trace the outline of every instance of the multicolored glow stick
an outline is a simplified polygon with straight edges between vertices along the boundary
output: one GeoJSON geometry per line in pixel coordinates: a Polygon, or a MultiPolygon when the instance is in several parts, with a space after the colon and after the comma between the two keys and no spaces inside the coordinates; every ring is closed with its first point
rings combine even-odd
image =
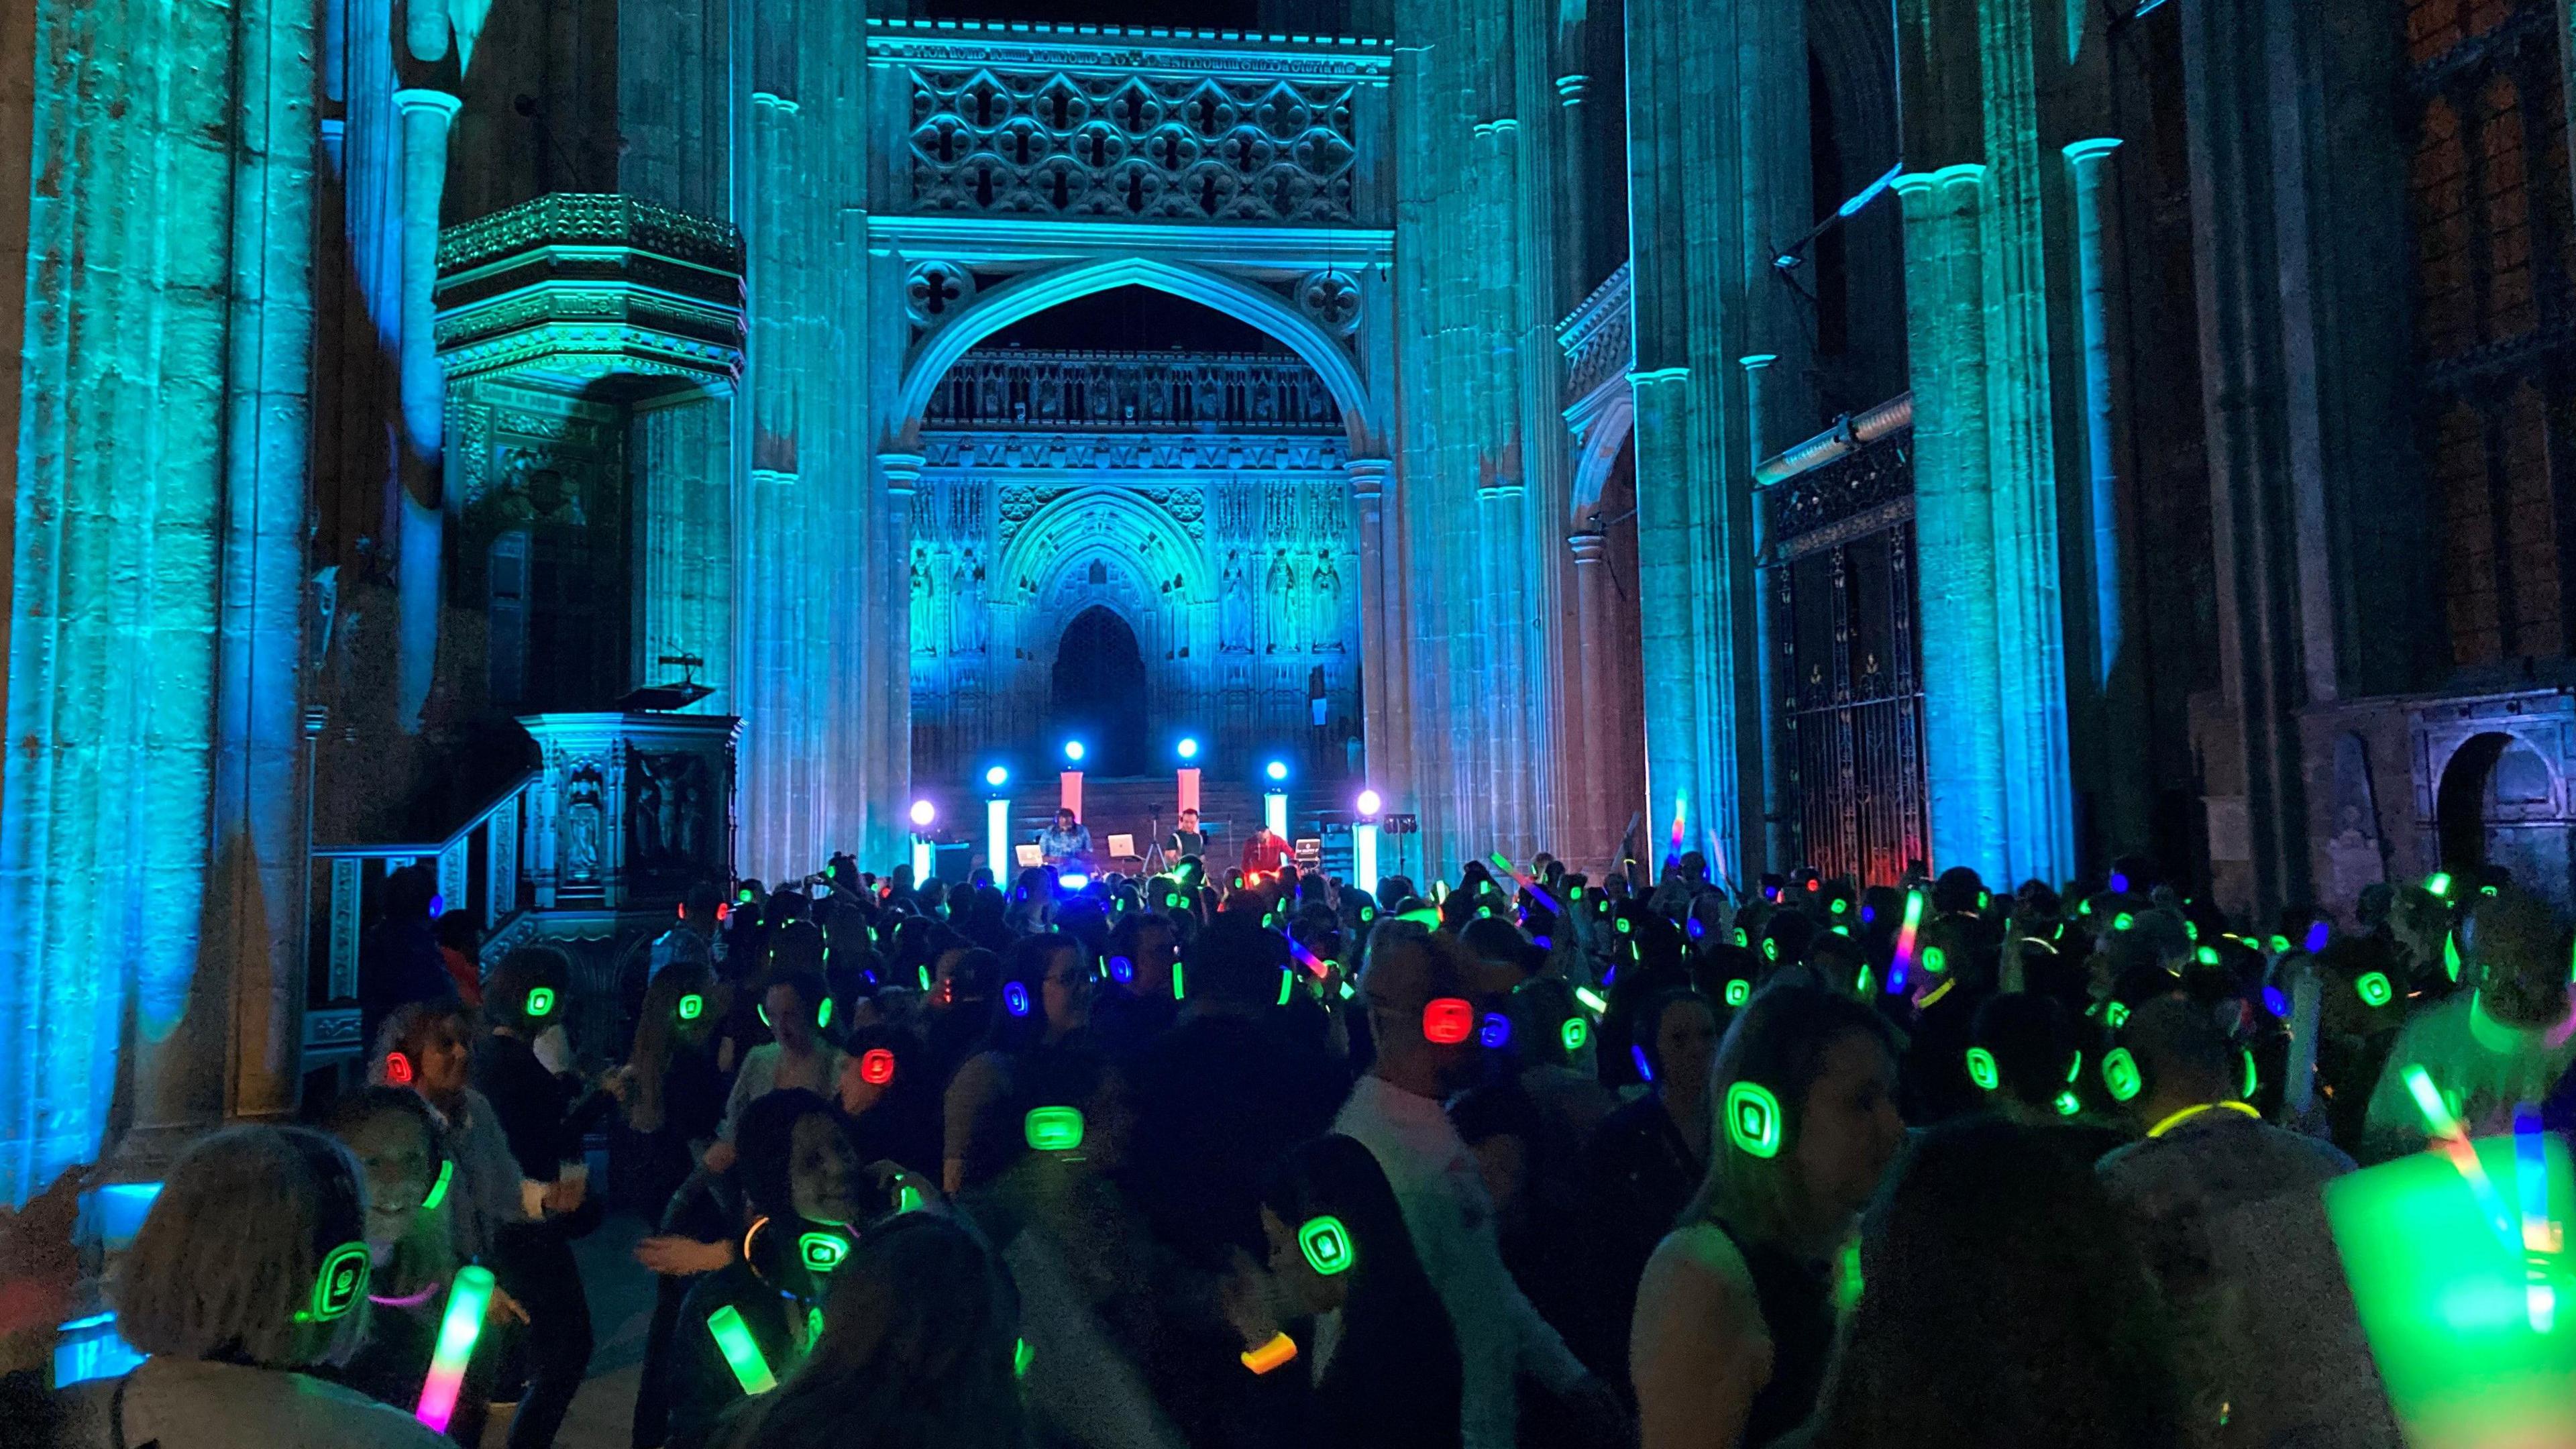
{"type": "Polygon", "coordinates": [[[1329,980],[1331,969],[1329,964],[1314,955],[1310,949],[1293,937],[1289,937],[1287,943],[1292,958],[1320,982],[1329,980]]]}
{"type": "Polygon", "coordinates": [[[1489,857],[1490,861],[1506,874],[1513,878],[1520,889],[1528,893],[1542,906],[1553,914],[1562,914],[1561,908],[1556,900],[1531,876],[1517,867],[1505,856],[1498,852],[1489,857]]]}
{"type": "Polygon", "coordinates": [[[2417,1063],[2405,1066],[2402,1078],[2442,1151],[2467,1180],[2484,1216],[2509,1245],[2516,1239],[2513,1222],[2464,1128],[2451,1111],[2426,1069],[2417,1063]]]}
{"type": "Polygon", "coordinates": [[[1918,937],[1924,910],[1925,898],[1922,891],[1908,891],[1907,903],[1886,987],[1888,994],[1902,994],[1915,964],[1918,937]]]}
{"type": "Polygon", "coordinates": [[[480,1337],[496,1281],[490,1269],[470,1264],[457,1272],[435,1344],[433,1357],[415,1412],[415,1419],[434,1433],[444,1434],[449,1427],[469,1361],[480,1337]]]}
{"type": "Polygon", "coordinates": [[[709,1329],[738,1384],[746,1395],[756,1396],[776,1389],[777,1381],[737,1308],[728,1304],[715,1310],[707,1320],[709,1329]]]}
{"type": "Polygon", "coordinates": [[[2546,1335],[2555,1329],[2556,1290],[2549,1278],[2549,1264],[2544,1260],[2563,1251],[2564,1227],[2549,1217],[2547,1164],[2539,1114],[2530,1104],[2519,1104],[2514,1113],[2516,1180],[2521,1214],[2522,1244],[2526,1257],[2526,1315],[2533,1332],[2546,1335]]]}
{"type": "Polygon", "coordinates": [[[1686,815],[1687,794],[1676,796],[1667,865],[1677,865],[1681,857],[1686,815]]]}

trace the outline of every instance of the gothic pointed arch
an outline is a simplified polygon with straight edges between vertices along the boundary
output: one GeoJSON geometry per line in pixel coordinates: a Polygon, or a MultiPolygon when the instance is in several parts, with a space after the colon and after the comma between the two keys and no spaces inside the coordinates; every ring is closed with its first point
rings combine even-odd
{"type": "Polygon", "coordinates": [[[920,344],[906,371],[896,410],[899,435],[908,445],[918,438],[923,415],[940,380],[974,345],[1009,325],[1082,296],[1126,286],[1145,287],[1196,302],[1255,326],[1286,345],[1319,374],[1341,411],[1356,453],[1368,453],[1373,411],[1365,383],[1348,351],[1323,327],[1278,295],[1208,268],[1153,258],[1132,256],[1082,262],[1024,276],[980,294],[920,344]]]}

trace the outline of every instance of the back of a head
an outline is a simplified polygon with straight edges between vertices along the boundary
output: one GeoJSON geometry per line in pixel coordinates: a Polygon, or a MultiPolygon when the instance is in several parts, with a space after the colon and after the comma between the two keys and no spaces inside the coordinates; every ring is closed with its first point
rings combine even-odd
{"type": "Polygon", "coordinates": [[[2509,887],[2493,898],[2480,898],[2461,929],[2462,954],[2478,974],[2463,971],[2463,978],[2478,981],[2481,1007],[2498,1021],[2526,1028],[2553,1024],[2567,1017],[2569,1006],[2567,934],[2549,905],[2534,895],[2509,887]]]}
{"type": "Polygon", "coordinates": [[[2165,994],[2138,1005],[2121,1032],[2120,1040],[2151,1081],[2180,1084],[2188,1094],[2231,1094],[2240,1051],[2214,1008],[2179,994],[2165,994]]]}
{"type": "Polygon", "coordinates": [[[1899,1444],[1927,1449],[1982,1449],[2007,1443],[2022,1449],[2168,1449],[2183,1442],[2166,1315],[2137,1250],[2087,1161],[2057,1145],[2050,1130],[1979,1118],[1934,1129],[1911,1141],[1863,1219],[1860,1260],[1864,1288],[1835,1353],[1814,1426],[1817,1449],[1875,1449],[1899,1444]]]}
{"type": "Polygon", "coordinates": [[[1530,943],[1517,926],[1500,916],[1469,919],[1457,932],[1460,945],[1479,962],[1508,969],[1518,975],[1527,975],[1533,968],[1530,943]]]}
{"type": "Polygon", "coordinates": [[[181,1360],[219,1359],[262,1367],[296,1369],[345,1357],[363,1333],[363,1272],[347,1294],[317,1290],[328,1265],[366,1262],[363,1179],[350,1153],[330,1137],[308,1129],[252,1125],[227,1128],[193,1144],[170,1170],[116,1278],[113,1291],[121,1336],[141,1352],[181,1360]]]}
{"type": "Polygon", "coordinates": [[[1933,884],[1930,903],[1935,911],[1944,913],[1981,911],[1986,904],[1987,892],[1980,876],[1974,869],[1964,866],[1953,866],[1941,872],[1933,884]]]}
{"type": "Polygon", "coordinates": [[[1350,1253],[1350,1301],[1344,1312],[1348,1329],[1371,1340],[1374,1353],[1412,1357],[1432,1350],[1427,1337],[1450,1326],[1417,1255],[1392,1188],[1374,1155],[1354,1138],[1332,1133],[1303,1143],[1279,1161],[1264,1181],[1261,1201],[1294,1235],[1324,1216],[1339,1221],[1350,1253]]]}
{"type": "Polygon", "coordinates": [[[1995,1090],[2007,1093],[2028,1107],[2053,1110],[2062,1093],[2070,1090],[2070,1064],[2080,1049],[2072,1018],[2055,999],[2031,993],[2008,993],[1989,998],[1979,1006],[1972,1025],[1971,1041],[1991,1056],[1995,1074],[1995,1090]]]}
{"type": "Polygon", "coordinates": [[[821,1337],[803,1366],[771,1395],[745,1403],[726,1442],[734,1449],[839,1449],[848,1444],[877,1449],[1016,1449],[1021,1441],[1020,1391],[1012,1376],[1019,1333],[1016,1294],[991,1253],[969,1230],[943,1217],[915,1212],[895,1218],[863,1234],[854,1253],[833,1272],[821,1337]]]}
{"type": "Polygon", "coordinates": [[[569,984],[569,963],[559,951],[543,945],[515,948],[505,956],[486,983],[482,1016],[489,1025],[524,1031],[532,1025],[529,1009],[531,992],[543,987],[559,1001],[569,984]]]}
{"type": "Polygon", "coordinates": [[[744,1108],[735,1132],[737,1173],[745,1194],[757,1213],[784,1218],[793,1213],[793,1163],[795,1126],[807,1116],[823,1116],[841,1131],[841,1120],[829,1102],[815,1092],[799,1088],[772,1091],[755,1099],[744,1108]]]}
{"type": "Polygon", "coordinates": [[[1278,998],[1281,971],[1287,968],[1290,960],[1285,940],[1277,932],[1262,929],[1246,917],[1229,914],[1193,938],[1183,959],[1188,998],[1236,1008],[1267,1008],[1278,998]]]}

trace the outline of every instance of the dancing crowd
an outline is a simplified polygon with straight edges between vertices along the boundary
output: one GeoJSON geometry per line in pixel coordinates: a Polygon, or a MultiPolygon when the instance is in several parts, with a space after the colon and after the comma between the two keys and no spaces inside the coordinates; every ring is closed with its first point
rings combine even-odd
{"type": "MultiPolygon", "coordinates": [[[[2547,905],[2499,876],[2374,887],[2340,909],[2236,921],[2126,860],[2099,881],[1997,894],[1965,868],[1866,885],[1804,871],[1735,889],[1694,853],[1592,879],[1544,856],[1363,890],[1290,864],[1248,876],[1187,857],[1160,875],[922,881],[843,858],[791,886],[702,884],[615,983],[583,981],[553,948],[513,949],[484,975],[471,932],[431,918],[424,881],[399,879],[367,955],[367,1074],[299,1126],[234,1125],[182,1155],[107,1287],[121,1337],[150,1358],[129,1374],[48,1392],[15,1374],[0,1417],[69,1446],[418,1446],[555,1441],[597,1338],[574,1244],[614,1212],[649,1222],[630,1269],[655,1285],[630,1441],[638,1448],[1410,1449],[2383,1444],[2400,1440],[2320,1205],[2333,1178],[2427,1148],[2428,1091],[2466,1134],[2568,1129],[2576,1098],[2568,933],[2547,905]],[[423,1393],[445,1371],[455,1407],[433,1419],[423,1393]],[[452,1314],[468,1283],[491,1285],[487,1310],[452,1314]]],[[[44,1302],[76,1174],[11,1219],[3,1303],[44,1302]]]]}

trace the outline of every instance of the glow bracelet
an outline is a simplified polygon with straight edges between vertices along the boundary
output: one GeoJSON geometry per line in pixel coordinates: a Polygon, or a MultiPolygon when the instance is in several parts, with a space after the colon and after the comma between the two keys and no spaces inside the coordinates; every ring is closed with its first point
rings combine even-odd
{"type": "Polygon", "coordinates": [[[1239,1356],[1244,1366],[1256,1375],[1265,1375],[1294,1360],[1298,1352],[1294,1341],[1282,1331],[1259,1348],[1244,1353],[1239,1356]]]}

